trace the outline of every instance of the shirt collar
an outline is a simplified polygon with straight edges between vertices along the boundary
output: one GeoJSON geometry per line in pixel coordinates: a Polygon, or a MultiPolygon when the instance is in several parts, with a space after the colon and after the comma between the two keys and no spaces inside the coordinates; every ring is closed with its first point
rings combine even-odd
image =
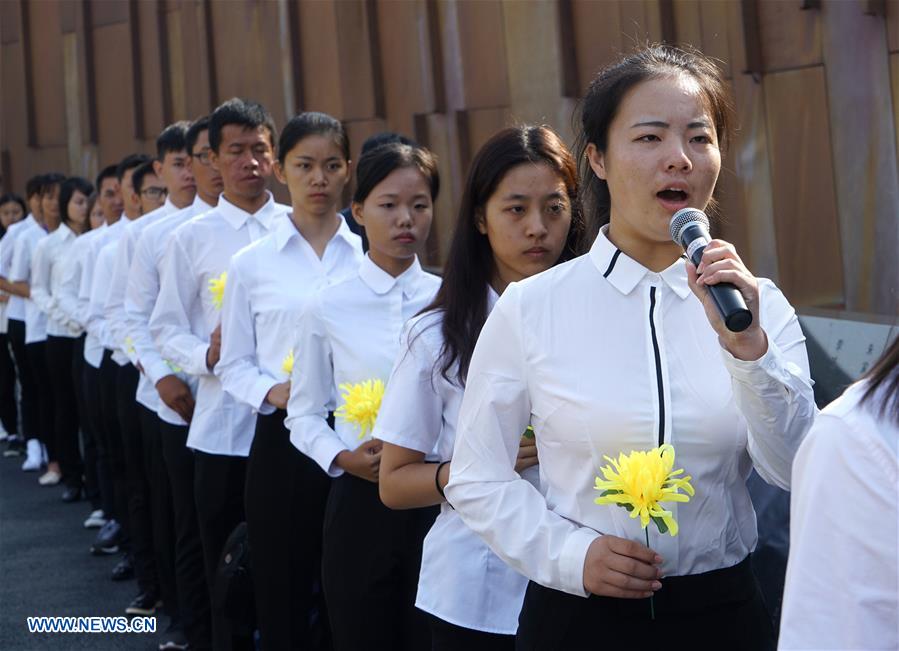
{"type": "Polygon", "coordinates": [[[194,215],[198,215],[207,212],[216,207],[206,203],[200,196],[198,192],[195,197],[194,201],[191,207],[194,215]]]}
{"type": "MultiPolygon", "coordinates": [[[[295,237],[302,237],[292,220],[292,211],[284,215],[288,218],[284,220],[277,227],[274,235],[276,247],[279,252],[284,248],[289,241],[295,237]]],[[[331,245],[336,240],[342,240],[347,244],[352,246],[354,236],[342,214],[337,213],[340,220],[340,225],[326,247],[331,245]]]]}
{"type": "Polygon", "coordinates": [[[275,209],[276,205],[272,194],[268,191],[266,191],[268,199],[266,203],[255,212],[251,214],[236,206],[227,200],[223,194],[220,196],[217,208],[221,216],[236,230],[244,226],[250,218],[257,219],[264,228],[269,229],[275,216],[279,211],[275,209]]]}
{"type": "MultiPolygon", "coordinates": [[[[647,274],[653,274],[650,270],[628,256],[619,249],[607,238],[606,233],[608,226],[603,226],[592,246],[589,254],[594,265],[607,281],[620,292],[625,295],[629,295],[647,274]]],[[[682,299],[686,298],[690,293],[683,258],[679,259],[657,275],[682,299]]]]}
{"type": "Polygon", "coordinates": [[[487,310],[488,314],[492,311],[496,304],[499,299],[499,295],[493,287],[488,282],[487,289],[487,310]]]}
{"type": "Polygon", "coordinates": [[[366,253],[359,269],[359,275],[365,284],[378,295],[383,295],[392,290],[394,286],[399,285],[403,292],[404,297],[409,298],[414,292],[415,284],[424,272],[416,255],[411,267],[395,278],[374,263],[366,253]]]}
{"type": "Polygon", "coordinates": [[[60,232],[60,237],[65,240],[75,236],[75,232],[64,222],[61,222],[58,228],[60,232]]]}

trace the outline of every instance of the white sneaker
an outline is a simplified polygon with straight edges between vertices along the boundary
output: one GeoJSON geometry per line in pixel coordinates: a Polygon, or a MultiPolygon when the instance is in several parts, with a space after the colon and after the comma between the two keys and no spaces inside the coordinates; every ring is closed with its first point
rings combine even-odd
{"type": "Polygon", "coordinates": [[[54,486],[59,484],[62,478],[60,473],[52,470],[48,470],[48,471],[39,477],[38,482],[41,486],[54,486]]]}
{"type": "Polygon", "coordinates": [[[102,528],[107,522],[104,511],[99,509],[91,512],[87,519],[84,521],[83,526],[86,528],[102,528]]]}
{"type": "Polygon", "coordinates": [[[42,461],[42,447],[40,443],[37,439],[29,439],[27,442],[27,454],[26,459],[22,465],[22,470],[27,472],[30,471],[36,471],[40,469],[42,461]]]}

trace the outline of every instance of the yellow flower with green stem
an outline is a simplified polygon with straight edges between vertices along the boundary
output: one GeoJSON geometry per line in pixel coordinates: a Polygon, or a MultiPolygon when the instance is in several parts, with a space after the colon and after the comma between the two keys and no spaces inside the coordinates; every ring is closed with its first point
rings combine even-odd
{"type": "Polygon", "coordinates": [[[355,426],[359,432],[358,438],[361,440],[373,430],[385,390],[385,384],[381,379],[369,380],[354,384],[344,382],[338,386],[344,403],[335,411],[335,415],[342,420],[355,426]]]}
{"type": "MultiPolygon", "coordinates": [[[[676,536],[678,532],[678,524],[671,512],[659,505],[664,502],[687,502],[696,493],[690,482],[692,476],[683,476],[684,469],[674,470],[675,452],[673,446],[666,444],[648,451],[633,451],[629,454],[620,453],[617,461],[604,455],[609,464],[600,469],[604,479],[597,476],[595,480],[595,489],[602,492],[594,502],[599,505],[613,504],[623,507],[629,512],[631,518],[639,518],[649,547],[649,535],[647,527],[650,521],[655,523],[660,533],[676,536]]],[[[650,598],[651,615],[654,620],[654,600],[650,598]]]]}
{"type": "Polygon", "coordinates": [[[227,278],[227,272],[222,272],[221,275],[208,281],[208,286],[214,307],[218,310],[222,309],[224,294],[227,278]]]}

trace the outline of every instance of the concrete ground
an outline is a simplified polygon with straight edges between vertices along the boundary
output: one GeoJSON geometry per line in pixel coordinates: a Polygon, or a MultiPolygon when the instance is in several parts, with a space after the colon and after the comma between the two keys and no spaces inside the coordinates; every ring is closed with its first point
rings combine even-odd
{"type": "MultiPolygon", "coordinates": [[[[37,615],[60,616],[120,616],[136,593],[136,583],[132,581],[117,583],[109,580],[110,572],[121,556],[93,557],[88,551],[97,529],[83,529],[82,523],[91,510],[89,503],[64,504],[60,499],[62,487],[42,487],[37,484],[37,473],[21,471],[22,458],[0,458],[0,649],[29,651],[89,649],[94,650],[157,649],[158,635],[102,633],[92,634],[30,634],[25,619],[37,615]]],[[[164,631],[169,619],[163,614],[157,617],[157,631],[164,631]]]]}

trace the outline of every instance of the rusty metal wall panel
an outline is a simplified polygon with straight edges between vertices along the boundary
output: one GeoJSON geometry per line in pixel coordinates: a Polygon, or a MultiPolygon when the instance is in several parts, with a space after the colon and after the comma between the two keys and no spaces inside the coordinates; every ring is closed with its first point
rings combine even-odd
{"type": "Polygon", "coordinates": [[[133,80],[130,53],[131,49],[129,24],[119,23],[93,28],[94,45],[97,55],[94,59],[97,100],[97,115],[100,165],[104,166],[116,162],[126,155],[138,150],[145,151],[145,146],[134,139],[134,113],[131,109],[133,80]]]}
{"type": "Polygon", "coordinates": [[[775,223],[780,283],[780,287],[794,306],[843,306],[844,300],[841,253],[834,187],[834,170],[830,136],[830,123],[826,110],[825,74],[821,66],[767,75],[764,82],[775,223]]]}
{"type": "Polygon", "coordinates": [[[834,176],[842,245],[845,300],[847,310],[899,315],[899,295],[883,279],[899,280],[899,172],[897,168],[896,131],[890,94],[884,91],[890,87],[889,57],[885,47],[846,47],[850,44],[886,43],[885,24],[881,19],[864,15],[851,3],[834,2],[823,5],[825,69],[827,73],[827,101],[835,161],[834,176]]]}
{"type": "Polygon", "coordinates": [[[454,7],[457,30],[455,34],[458,47],[454,64],[460,68],[463,95],[461,100],[466,108],[489,108],[509,105],[507,65],[503,16],[503,4],[498,0],[484,0],[480,2],[457,2],[454,7]]]}
{"type": "Polygon", "coordinates": [[[35,145],[39,147],[64,147],[66,143],[66,132],[63,77],[64,73],[59,5],[51,2],[40,6],[40,11],[31,11],[28,43],[30,50],[32,66],[31,72],[34,103],[34,126],[36,138],[35,145]]]}
{"type": "Polygon", "coordinates": [[[800,0],[759,0],[757,4],[764,68],[766,72],[770,72],[820,64],[822,60],[821,37],[821,20],[820,11],[812,9],[802,10],[800,0]]]}
{"type": "Polygon", "coordinates": [[[888,45],[890,52],[899,52],[899,0],[886,0],[886,15],[888,39],[888,45]]]}
{"type": "Polygon", "coordinates": [[[343,115],[342,93],[338,76],[340,68],[339,63],[341,54],[338,45],[336,16],[332,0],[327,0],[320,2],[300,2],[298,14],[302,70],[301,74],[304,103],[300,110],[319,110],[338,116],[343,115]]]}

